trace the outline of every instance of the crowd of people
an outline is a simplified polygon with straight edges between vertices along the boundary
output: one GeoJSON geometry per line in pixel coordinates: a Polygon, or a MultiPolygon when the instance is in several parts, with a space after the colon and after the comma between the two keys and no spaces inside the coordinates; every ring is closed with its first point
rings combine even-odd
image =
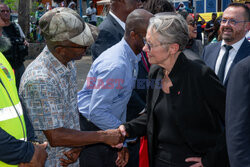
{"type": "Polygon", "coordinates": [[[78,13],[71,6],[54,8],[39,16],[39,29],[47,45],[34,61],[30,63],[24,73],[23,58],[26,53],[22,49],[27,47],[27,43],[20,33],[18,28],[9,21],[10,8],[4,4],[0,3],[0,145],[0,166],[41,167],[77,166],[86,167],[228,167],[249,166],[250,142],[249,128],[250,96],[249,85],[250,73],[250,44],[246,37],[250,29],[250,12],[247,4],[233,3],[226,8],[221,17],[217,18],[216,12],[212,14],[212,20],[207,23],[203,30],[208,34],[209,44],[202,43],[201,28],[205,21],[199,14],[193,15],[182,3],[178,7],[178,12],[168,1],[160,0],[149,0],[143,3],[139,0],[111,0],[110,10],[105,20],[97,28],[92,17],[95,13],[92,0],[87,11],[92,20],[91,24],[85,23],[78,13]],[[90,47],[93,61],[82,89],[77,93],[76,78],[81,74],[76,71],[75,60],[80,60],[85,54],[90,47]],[[17,44],[16,39],[23,39],[17,44]]]}

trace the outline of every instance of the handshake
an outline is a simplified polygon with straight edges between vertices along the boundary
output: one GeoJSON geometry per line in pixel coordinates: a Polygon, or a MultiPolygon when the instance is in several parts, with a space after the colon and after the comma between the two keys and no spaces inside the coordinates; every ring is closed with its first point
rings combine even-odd
{"type": "Polygon", "coordinates": [[[110,145],[111,146],[115,148],[117,148],[120,150],[116,153],[118,154],[115,164],[119,167],[125,167],[128,162],[129,158],[129,153],[127,147],[123,147],[123,144],[125,140],[125,137],[128,137],[128,135],[125,130],[125,126],[124,125],[120,125],[118,129],[107,130],[103,132],[107,133],[107,141],[105,143],[110,145]]]}
{"type": "Polygon", "coordinates": [[[112,129],[100,132],[103,133],[103,143],[107,144],[115,148],[121,149],[123,145],[125,138],[126,136],[127,138],[127,133],[126,133],[124,125],[120,125],[120,127],[116,129],[112,129]]]}
{"type": "MultiPolygon", "coordinates": [[[[123,167],[127,164],[129,157],[129,155],[127,147],[123,147],[123,144],[125,140],[125,137],[127,137],[127,133],[126,133],[124,125],[121,125],[120,127],[116,129],[112,129],[104,131],[83,131],[81,132],[85,142],[82,142],[83,145],[102,143],[109,145],[114,148],[118,148],[117,154],[118,154],[115,164],[119,167],[123,167]]],[[[81,147],[77,147],[79,148],[74,148],[66,152],[64,152],[64,155],[68,158],[66,159],[62,158],[60,159],[61,163],[61,166],[67,166],[72,163],[76,161],[79,156],[82,149],[81,147]]]]}
{"type": "MultiPolygon", "coordinates": [[[[68,158],[66,159],[60,158],[61,164],[63,166],[67,166],[77,160],[79,156],[82,149],[81,145],[82,146],[91,144],[102,143],[109,145],[114,148],[118,148],[116,164],[119,167],[123,167],[127,164],[129,157],[128,149],[122,146],[127,136],[124,125],[120,125],[120,127],[116,129],[112,129],[104,131],[80,131],[69,129],[63,128],[59,128],[44,132],[49,142],[51,147],[74,147],[70,150],[63,153],[68,158]],[[70,138],[66,136],[70,133],[70,138]],[[55,140],[49,140],[53,138],[55,140]]],[[[48,143],[46,142],[42,144],[34,144],[34,154],[31,161],[28,163],[23,163],[19,164],[19,167],[43,167],[47,158],[47,154],[46,150],[48,143]]]]}
{"type": "MultiPolygon", "coordinates": [[[[124,125],[122,125],[117,129],[112,129],[104,131],[101,131],[83,132],[81,133],[85,133],[85,144],[103,143],[109,145],[114,148],[118,148],[117,153],[117,158],[115,162],[118,167],[125,167],[128,162],[129,157],[129,153],[127,147],[123,147],[123,144],[125,140],[125,137],[127,137],[127,133],[126,133],[124,125]],[[87,132],[89,135],[86,136],[87,132]],[[92,136],[92,139],[89,137],[92,136]]],[[[74,148],[69,151],[63,153],[69,159],[65,159],[61,158],[60,160],[61,162],[61,166],[67,166],[72,163],[76,161],[81,152],[82,148],[74,148]]]]}

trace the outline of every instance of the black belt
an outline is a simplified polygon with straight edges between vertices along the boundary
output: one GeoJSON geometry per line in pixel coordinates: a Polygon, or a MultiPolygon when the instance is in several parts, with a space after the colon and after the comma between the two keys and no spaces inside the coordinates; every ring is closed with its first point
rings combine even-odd
{"type": "Polygon", "coordinates": [[[94,124],[88,120],[83,116],[82,116],[81,112],[79,115],[80,121],[80,127],[81,131],[98,131],[102,129],[99,128],[94,124]]]}

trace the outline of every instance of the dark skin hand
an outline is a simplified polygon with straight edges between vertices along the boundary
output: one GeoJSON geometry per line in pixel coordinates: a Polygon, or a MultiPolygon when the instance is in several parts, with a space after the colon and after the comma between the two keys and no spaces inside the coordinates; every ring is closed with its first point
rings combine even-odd
{"type": "Polygon", "coordinates": [[[79,147],[91,144],[102,143],[109,144],[107,145],[114,146],[120,143],[123,143],[124,139],[123,135],[122,135],[118,129],[115,129],[103,131],[80,131],[72,129],[62,128],[59,128],[55,129],[43,131],[51,146],[54,147],[79,147]]]}
{"type": "Polygon", "coordinates": [[[72,148],[72,149],[66,152],[64,152],[64,155],[69,159],[66,159],[60,158],[61,163],[60,164],[61,166],[66,167],[70,164],[71,164],[77,161],[78,158],[82,150],[82,148],[72,148]]]}
{"type": "MultiPolygon", "coordinates": [[[[53,144],[53,146],[66,146],[70,145],[71,147],[82,146],[89,144],[102,143],[109,144],[107,145],[114,146],[123,143],[124,139],[123,135],[119,132],[121,131],[117,129],[108,130],[104,131],[96,131],[90,132],[92,131],[86,132],[80,131],[62,128],[52,130],[48,131],[44,131],[47,138],[48,138],[49,142],[53,144]],[[72,133],[73,137],[68,138],[66,133],[72,133]],[[63,134],[67,136],[59,136],[63,134]],[[52,139],[56,137],[57,141],[54,139],[52,139]],[[64,141],[64,144],[60,143],[64,141]],[[52,131],[56,131],[56,133],[54,132],[52,131]]],[[[67,166],[70,164],[75,162],[78,158],[82,149],[83,148],[74,148],[66,152],[64,152],[64,155],[68,158],[66,159],[62,158],[60,159],[62,167],[63,166],[67,166]]]]}
{"type": "MultiPolygon", "coordinates": [[[[62,128],[58,128],[56,129],[55,129],[43,131],[50,144],[50,146],[55,147],[79,147],[91,144],[102,143],[109,144],[107,145],[114,146],[118,144],[122,144],[124,140],[124,138],[119,129],[115,129],[103,131],[80,131],[72,129],[62,128]]],[[[76,161],[78,158],[82,148],[74,148],[69,151],[64,153],[64,154],[68,159],[61,158],[60,160],[62,165],[63,166],[67,166],[72,163],[76,161]]]]}
{"type": "Polygon", "coordinates": [[[119,167],[125,167],[128,162],[129,158],[129,152],[127,147],[123,147],[122,150],[118,151],[117,155],[118,153],[118,156],[116,161],[116,165],[119,167]]]}
{"type": "Polygon", "coordinates": [[[34,145],[35,151],[31,161],[28,163],[23,163],[19,164],[19,167],[44,167],[44,165],[48,155],[47,154],[46,150],[45,150],[48,144],[46,141],[45,143],[41,144],[34,145]]]}

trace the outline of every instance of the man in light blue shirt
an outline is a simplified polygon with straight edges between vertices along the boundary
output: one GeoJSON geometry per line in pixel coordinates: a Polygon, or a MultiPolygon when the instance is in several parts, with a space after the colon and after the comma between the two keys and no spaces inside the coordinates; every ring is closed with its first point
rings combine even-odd
{"type": "MultiPolygon", "coordinates": [[[[83,88],[78,94],[78,104],[80,111],[82,115],[101,129],[113,129],[119,127],[120,124],[126,121],[126,107],[132,91],[137,74],[139,57],[138,58],[124,38],[123,38],[118,44],[105,51],[92,65],[83,88]]],[[[143,42],[141,38],[141,43],[143,42]]]]}
{"type": "Polygon", "coordinates": [[[97,25],[97,21],[96,14],[97,12],[95,7],[94,6],[93,2],[91,0],[89,3],[89,6],[86,10],[86,14],[89,18],[89,23],[96,26],[97,25]]]}
{"type": "MultiPolygon", "coordinates": [[[[78,105],[81,117],[81,130],[102,130],[118,128],[120,124],[126,122],[126,116],[127,104],[130,98],[135,82],[137,75],[139,58],[136,55],[140,53],[144,45],[143,37],[145,37],[149,20],[153,15],[145,10],[141,9],[136,9],[127,18],[124,38],[120,42],[103,52],[93,63],[88,74],[86,81],[82,90],[78,94],[78,105]]],[[[117,152],[115,149],[102,144],[87,146],[82,153],[85,160],[80,164],[83,166],[93,166],[103,167],[107,166],[110,167],[115,166],[115,161],[117,158],[117,152]]]]}

